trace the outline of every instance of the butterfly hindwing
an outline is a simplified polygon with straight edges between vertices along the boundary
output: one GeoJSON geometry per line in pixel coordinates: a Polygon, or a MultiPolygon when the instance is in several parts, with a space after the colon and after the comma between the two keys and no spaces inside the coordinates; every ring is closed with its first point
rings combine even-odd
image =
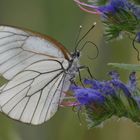
{"type": "MultiPolygon", "coordinates": [[[[65,74],[63,72],[58,66],[58,69],[55,68],[50,71],[50,68],[46,69],[45,73],[44,70],[44,65],[42,65],[42,70],[40,65],[40,69],[33,70],[34,67],[35,69],[35,65],[38,66],[39,61],[31,66],[30,66],[24,71],[15,76],[10,82],[5,85],[1,91],[0,98],[0,100],[1,110],[12,118],[19,120],[26,123],[39,124],[51,118],[52,116],[57,110],[59,104],[62,91],[65,74]]],[[[42,61],[44,62],[40,64],[46,64],[50,61],[42,61]]],[[[56,65],[61,65],[59,63],[55,61],[56,65]]]]}

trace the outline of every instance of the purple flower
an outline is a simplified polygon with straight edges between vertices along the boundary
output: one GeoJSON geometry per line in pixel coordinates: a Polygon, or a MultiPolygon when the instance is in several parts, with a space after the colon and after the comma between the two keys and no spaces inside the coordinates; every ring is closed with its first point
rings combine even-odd
{"type": "Polygon", "coordinates": [[[133,93],[135,91],[137,83],[136,78],[136,72],[132,72],[129,76],[129,81],[127,85],[127,86],[133,93]]]}
{"type": "Polygon", "coordinates": [[[114,14],[120,11],[120,10],[124,10],[128,12],[130,12],[136,16],[138,20],[139,18],[140,20],[140,7],[137,6],[131,2],[130,2],[127,0],[110,0],[108,4],[103,6],[98,7],[98,9],[103,15],[109,13],[114,14]]]}
{"type": "Polygon", "coordinates": [[[118,73],[116,71],[112,71],[107,74],[113,79],[111,80],[119,80],[119,76],[120,77],[118,73]]]}
{"type": "Polygon", "coordinates": [[[127,0],[109,0],[107,4],[105,5],[100,6],[89,4],[86,3],[79,0],[74,0],[80,8],[84,11],[94,14],[98,14],[111,13],[109,12],[114,13],[120,10],[121,9],[133,12],[135,15],[136,16],[140,17],[140,7],[136,6],[134,3],[130,2],[127,0]]]}
{"type": "Polygon", "coordinates": [[[106,13],[110,12],[115,13],[116,9],[115,11],[115,8],[110,5],[106,5],[108,6],[101,6],[98,8],[101,13],[106,13]]]}
{"type": "Polygon", "coordinates": [[[135,72],[132,72],[129,77],[129,83],[128,85],[122,82],[119,78],[119,74],[117,72],[113,71],[108,74],[110,75],[112,79],[107,81],[92,80],[86,79],[84,80],[84,84],[91,86],[88,88],[73,86],[71,88],[72,91],[74,91],[74,96],[78,102],[82,105],[88,105],[94,103],[100,103],[98,104],[104,103],[106,99],[110,96],[111,97],[115,97],[121,91],[127,98],[131,98],[132,96],[132,90],[133,92],[136,88],[136,83],[135,72]]]}
{"type": "Polygon", "coordinates": [[[102,123],[104,120],[108,119],[112,116],[118,116],[119,118],[123,117],[127,117],[135,122],[140,122],[140,91],[136,84],[136,79],[135,72],[131,72],[129,76],[129,80],[128,84],[126,84],[120,80],[120,76],[119,75],[116,71],[112,71],[107,74],[111,77],[111,80],[104,81],[85,79],[84,81],[85,87],[77,86],[71,86],[71,90],[73,91],[73,96],[75,99],[73,103],[67,104],[69,106],[75,106],[79,108],[80,106],[80,109],[83,105],[85,110],[84,114],[86,115],[86,119],[90,128],[98,125],[102,123]]]}
{"type": "Polygon", "coordinates": [[[126,3],[127,3],[127,0],[112,0],[110,1],[110,5],[111,5],[116,8],[124,8],[126,3]]]}
{"type": "Polygon", "coordinates": [[[121,7],[122,9],[125,8],[125,2],[126,4],[127,0],[111,0],[108,4],[104,6],[100,6],[98,9],[100,12],[105,13],[112,13],[112,14],[117,12],[121,7]]]}
{"type": "Polygon", "coordinates": [[[79,0],[74,0],[80,8],[84,11],[94,14],[102,14],[110,12],[116,13],[114,12],[118,11],[120,8],[125,9],[132,9],[133,7],[133,10],[136,9],[134,5],[133,5],[129,2],[126,0],[110,0],[106,5],[102,6],[93,5],[82,2],[79,0]]]}
{"type": "Polygon", "coordinates": [[[111,82],[114,86],[115,87],[118,89],[123,91],[126,96],[131,97],[131,92],[130,92],[128,87],[120,81],[116,81],[112,80],[111,82]]]}
{"type": "Polygon", "coordinates": [[[92,85],[90,86],[94,89],[98,89],[97,90],[102,88],[104,84],[104,82],[96,80],[90,80],[92,79],[88,80],[90,79],[85,79],[84,82],[84,84],[88,85],[92,85]]]}
{"type": "Polygon", "coordinates": [[[98,4],[101,2],[95,1],[89,4],[88,5],[88,1],[86,2],[81,1],[83,0],[74,0],[79,7],[84,11],[92,14],[101,15],[101,19],[104,24],[106,27],[105,31],[105,35],[108,41],[109,40],[114,39],[118,37],[123,33],[129,34],[128,33],[136,35],[137,33],[137,36],[136,41],[140,42],[140,36],[138,31],[140,27],[140,6],[139,6],[135,4],[131,1],[127,0],[108,0],[108,2],[104,2],[104,4],[98,4]]]}
{"type": "Polygon", "coordinates": [[[140,32],[138,32],[136,37],[136,41],[140,43],[140,32]]]}
{"type": "Polygon", "coordinates": [[[80,87],[82,88],[73,88],[75,93],[74,95],[78,101],[81,105],[87,105],[93,103],[103,103],[105,99],[104,96],[101,95],[100,92],[97,91],[91,88],[84,88],[80,87]]]}
{"type": "Polygon", "coordinates": [[[111,95],[115,94],[115,92],[113,88],[111,83],[108,81],[104,81],[90,80],[86,79],[85,78],[84,83],[92,86],[90,87],[93,88],[93,89],[98,91],[102,93],[102,95],[103,93],[105,97],[107,95],[111,95]]]}
{"type": "Polygon", "coordinates": [[[112,80],[110,81],[113,85],[116,90],[122,90],[125,94],[127,96],[131,96],[131,92],[130,92],[128,87],[126,86],[128,85],[126,85],[122,82],[119,80],[119,74],[117,72],[113,71],[111,72],[109,72],[110,77],[111,75],[112,80]]]}

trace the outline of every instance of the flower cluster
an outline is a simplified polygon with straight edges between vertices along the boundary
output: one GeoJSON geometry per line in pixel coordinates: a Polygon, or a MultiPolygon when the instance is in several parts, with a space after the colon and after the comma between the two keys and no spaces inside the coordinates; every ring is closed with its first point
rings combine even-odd
{"type": "Polygon", "coordinates": [[[135,122],[140,122],[140,91],[137,87],[136,80],[135,72],[132,72],[129,77],[129,81],[128,84],[123,83],[120,79],[118,73],[114,71],[108,73],[111,78],[112,79],[107,81],[91,80],[85,79],[83,83],[89,87],[73,86],[71,86],[71,89],[74,93],[74,97],[76,98],[76,102],[72,103],[78,106],[85,107],[85,111],[86,117],[90,128],[91,127],[96,126],[100,124],[105,120],[109,118],[114,115],[120,117],[126,117],[131,119],[135,122]]]}
{"type": "MultiPolygon", "coordinates": [[[[73,95],[76,101],[68,104],[72,106],[84,107],[87,120],[90,127],[96,126],[100,124],[105,120],[109,118],[114,115],[120,117],[125,117],[129,118],[135,122],[140,123],[140,89],[138,88],[136,79],[135,72],[133,72],[129,75],[129,79],[127,84],[121,81],[118,73],[114,71],[108,73],[112,80],[102,81],[91,79],[93,80],[85,79],[84,81],[85,87],[77,86],[71,86],[71,90],[73,91],[74,95],[73,95]]],[[[133,48],[137,51],[137,57],[140,61],[139,52],[135,46],[135,42],[140,43],[140,5],[136,4],[130,0],[88,0],[86,3],[81,0],[74,0],[79,7],[84,11],[93,14],[95,14],[101,17],[101,19],[105,26],[105,35],[108,40],[114,39],[119,37],[119,36],[123,37],[124,34],[128,36],[132,41],[133,48]]],[[[140,69],[138,65],[119,64],[115,63],[111,65],[129,70],[134,70],[138,71],[140,69]]]]}
{"type": "Polygon", "coordinates": [[[103,1],[101,6],[101,1],[101,0],[96,1],[96,5],[94,1],[89,4],[82,2],[79,0],[74,0],[80,8],[84,11],[94,14],[101,15],[101,18],[106,27],[106,31],[105,34],[108,40],[110,40],[120,36],[121,35],[125,33],[125,34],[129,36],[134,35],[135,37],[134,36],[135,41],[140,42],[140,7],[132,2],[133,1],[125,0],[109,0],[104,2],[103,1]]]}

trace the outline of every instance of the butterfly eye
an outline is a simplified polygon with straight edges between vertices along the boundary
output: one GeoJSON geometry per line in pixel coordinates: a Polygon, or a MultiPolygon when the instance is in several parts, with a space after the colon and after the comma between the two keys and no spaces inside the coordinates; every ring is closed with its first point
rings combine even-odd
{"type": "Polygon", "coordinates": [[[79,59],[80,55],[80,51],[77,51],[76,53],[76,57],[78,57],[79,59]]]}
{"type": "Polygon", "coordinates": [[[72,59],[73,58],[75,57],[75,53],[72,52],[71,55],[72,59]]]}

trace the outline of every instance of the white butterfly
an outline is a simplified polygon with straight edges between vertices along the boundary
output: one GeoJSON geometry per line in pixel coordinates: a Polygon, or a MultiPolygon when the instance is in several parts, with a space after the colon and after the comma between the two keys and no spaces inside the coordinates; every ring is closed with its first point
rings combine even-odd
{"type": "Polygon", "coordinates": [[[40,124],[48,120],[55,114],[57,110],[59,105],[64,97],[63,93],[67,91],[71,83],[70,80],[75,77],[76,72],[77,73],[79,65],[79,53],[75,52],[72,56],[60,43],[53,39],[48,36],[45,36],[28,30],[24,30],[19,28],[7,26],[0,26],[0,72],[4,78],[10,81],[3,85],[0,89],[0,102],[1,112],[5,113],[10,117],[16,120],[26,123],[34,124],[35,125],[40,124]]]}

